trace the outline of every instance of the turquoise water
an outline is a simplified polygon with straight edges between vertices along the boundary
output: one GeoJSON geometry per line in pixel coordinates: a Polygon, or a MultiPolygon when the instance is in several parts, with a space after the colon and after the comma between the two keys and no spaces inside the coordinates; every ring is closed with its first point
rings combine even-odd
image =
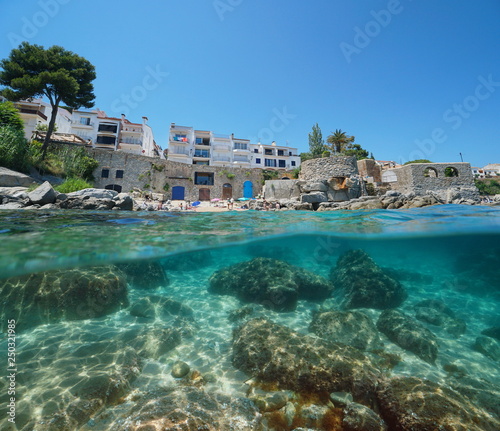
{"type": "MultiPolygon", "coordinates": [[[[1,429],[56,429],[57,421],[67,420],[67,429],[98,430],[130,429],[130,410],[148,392],[191,385],[233,397],[247,397],[249,376],[232,366],[232,330],[245,321],[228,318],[245,304],[236,297],[209,292],[210,277],[218,270],[260,257],[278,259],[328,279],[340,256],[351,250],[364,250],[382,270],[398,279],[409,295],[397,309],[414,318],[415,304],[428,299],[442,300],[466,326],[465,333],[453,337],[441,326],[420,322],[438,338],[439,352],[435,363],[428,363],[382,336],[383,350],[400,358],[396,365],[386,372],[393,376],[414,376],[445,384],[458,375],[484,380],[500,390],[499,358],[493,358],[473,347],[483,330],[500,326],[500,208],[445,205],[405,211],[293,212],[161,213],[66,211],[0,211],[0,286],[8,279],[48,271],[60,271],[57,280],[38,285],[16,303],[16,295],[28,288],[17,280],[7,296],[4,283],[2,316],[4,332],[8,331],[7,320],[16,319],[16,424],[8,423],[6,410],[8,382],[0,383],[1,429]],[[92,266],[134,264],[126,289],[127,304],[123,302],[108,312],[58,316],[58,308],[67,306],[62,275],[78,268],[84,273],[92,266]],[[133,377],[127,378],[115,397],[95,395],[95,406],[79,405],[89,387],[110,376],[123,376],[125,367],[133,377]],[[166,298],[179,302],[191,310],[183,314],[170,312],[151,316],[131,314],[132,308],[146,298],[154,303],[166,298]],[[156,331],[182,327],[182,336],[174,347],[158,347],[163,336],[156,331]],[[196,371],[189,382],[171,376],[174,361],[183,361],[196,371]],[[62,297],[42,313],[37,306],[46,292],[57,285],[62,297]],[[30,307],[40,313],[35,317],[22,313],[30,307]],[[154,276],[159,267],[165,278],[154,276]],[[128,354],[137,359],[133,366],[128,354]],[[75,414],[75,404],[82,412],[75,414]]],[[[257,305],[253,316],[264,317],[304,335],[308,333],[313,311],[342,310],[341,292],[335,290],[330,298],[320,301],[298,300],[295,311],[281,312],[257,305]]],[[[7,363],[8,341],[6,334],[0,343],[1,362],[7,363]]],[[[363,312],[376,322],[381,309],[365,308],[363,312]]]]}

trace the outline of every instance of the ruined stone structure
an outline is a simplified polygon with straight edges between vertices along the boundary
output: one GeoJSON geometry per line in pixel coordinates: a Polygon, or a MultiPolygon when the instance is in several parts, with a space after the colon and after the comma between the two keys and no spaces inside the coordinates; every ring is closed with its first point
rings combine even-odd
{"type": "Polygon", "coordinates": [[[99,167],[94,171],[95,187],[111,189],[121,192],[131,192],[134,188],[155,193],[162,193],[166,199],[191,200],[189,201],[249,197],[254,197],[262,192],[262,173],[259,169],[227,168],[203,165],[191,165],[148,157],[118,152],[90,149],[90,155],[99,162],[99,167]]]}
{"type": "Polygon", "coordinates": [[[322,202],[337,202],[346,201],[361,196],[361,186],[355,157],[337,156],[326,158],[321,158],[305,161],[301,166],[301,172],[298,180],[278,180],[266,181],[264,197],[268,200],[294,199],[304,203],[310,203],[314,206],[322,202]]]}
{"type": "Polygon", "coordinates": [[[469,163],[415,163],[391,170],[396,174],[397,178],[396,182],[391,183],[393,189],[405,194],[414,194],[418,196],[427,195],[435,195],[446,202],[451,202],[458,194],[464,199],[479,200],[479,193],[474,183],[471,168],[469,163]]]}

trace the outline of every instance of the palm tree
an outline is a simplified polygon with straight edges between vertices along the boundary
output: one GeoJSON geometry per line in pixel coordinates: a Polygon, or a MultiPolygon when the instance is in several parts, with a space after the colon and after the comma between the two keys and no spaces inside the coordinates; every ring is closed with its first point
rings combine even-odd
{"type": "Polygon", "coordinates": [[[330,147],[333,153],[340,153],[347,149],[351,143],[352,144],[356,138],[353,136],[349,136],[344,132],[340,129],[336,129],[334,133],[333,133],[327,137],[327,143],[330,144],[330,147]]]}

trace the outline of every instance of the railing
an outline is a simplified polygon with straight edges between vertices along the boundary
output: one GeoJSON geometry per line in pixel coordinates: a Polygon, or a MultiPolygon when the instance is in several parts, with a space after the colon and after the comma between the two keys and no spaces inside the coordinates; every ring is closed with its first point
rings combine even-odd
{"type": "Polygon", "coordinates": [[[30,114],[39,116],[45,120],[47,120],[47,116],[40,111],[36,110],[32,110],[24,108],[22,108],[18,110],[22,113],[30,114]]]}
{"type": "Polygon", "coordinates": [[[72,124],[75,126],[79,126],[92,127],[94,126],[94,122],[84,123],[79,122],[81,121],[72,121],[72,124]]]}
{"type": "Polygon", "coordinates": [[[135,139],[129,138],[122,138],[120,141],[120,143],[130,144],[134,145],[138,145],[142,146],[143,142],[135,139]]]}
{"type": "Polygon", "coordinates": [[[171,136],[171,141],[186,143],[189,143],[189,139],[186,137],[175,136],[171,136]]]}
{"type": "Polygon", "coordinates": [[[170,150],[169,155],[182,155],[189,156],[189,152],[187,151],[182,151],[178,150],[180,151],[171,151],[170,150]]]}
{"type": "Polygon", "coordinates": [[[220,139],[229,140],[230,138],[230,136],[229,135],[221,134],[217,134],[213,133],[212,135],[214,139],[220,139]]]}
{"type": "Polygon", "coordinates": [[[217,144],[219,145],[214,145],[213,148],[216,151],[229,151],[231,150],[231,146],[229,145],[225,145],[217,144]]]}
{"type": "Polygon", "coordinates": [[[215,162],[231,162],[231,158],[229,157],[222,157],[218,156],[220,157],[214,157],[212,160],[215,162]]]}
{"type": "Polygon", "coordinates": [[[195,151],[194,156],[194,157],[209,158],[210,158],[210,153],[207,151],[195,151]]]}
{"type": "Polygon", "coordinates": [[[237,162],[250,163],[250,160],[249,159],[245,157],[241,157],[235,156],[233,159],[234,162],[237,162]]]}

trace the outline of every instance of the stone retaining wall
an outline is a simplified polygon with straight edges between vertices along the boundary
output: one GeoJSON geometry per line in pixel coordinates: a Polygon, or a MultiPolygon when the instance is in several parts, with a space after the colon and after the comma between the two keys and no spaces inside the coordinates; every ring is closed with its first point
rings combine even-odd
{"type": "Polygon", "coordinates": [[[184,187],[184,199],[192,201],[200,200],[222,199],[230,195],[235,199],[244,196],[245,183],[251,182],[253,196],[262,193],[262,171],[256,169],[228,168],[200,165],[191,165],[121,152],[114,152],[103,150],[89,149],[89,154],[99,162],[99,167],[94,171],[95,187],[102,188],[111,188],[118,191],[129,192],[136,188],[154,193],[162,193],[165,199],[172,199],[172,192],[174,187],[184,187]],[[195,185],[195,173],[208,173],[213,174],[213,185],[195,185]],[[103,170],[108,170],[108,178],[103,177],[103,170]],[[121,173],[123,178],[117,178],[117,172],[119,177],[121,173]],[[228,184],[232,187],[223,187],[228,184]],[[227,194],[223,195],[224,188],[227,194]],[[206,189],[200,193],[200,189],[206,189]]]}
{"type": "Polygon", "coordinates": [[[358,169],[356,157],[340,156],[332,156],[327,158],[320,158],[308,160],[302,163],[299,179],[312,182],[319,181],[328,180],[333,177],[349,177],[352,175],[358,175],[358,169]]]}

